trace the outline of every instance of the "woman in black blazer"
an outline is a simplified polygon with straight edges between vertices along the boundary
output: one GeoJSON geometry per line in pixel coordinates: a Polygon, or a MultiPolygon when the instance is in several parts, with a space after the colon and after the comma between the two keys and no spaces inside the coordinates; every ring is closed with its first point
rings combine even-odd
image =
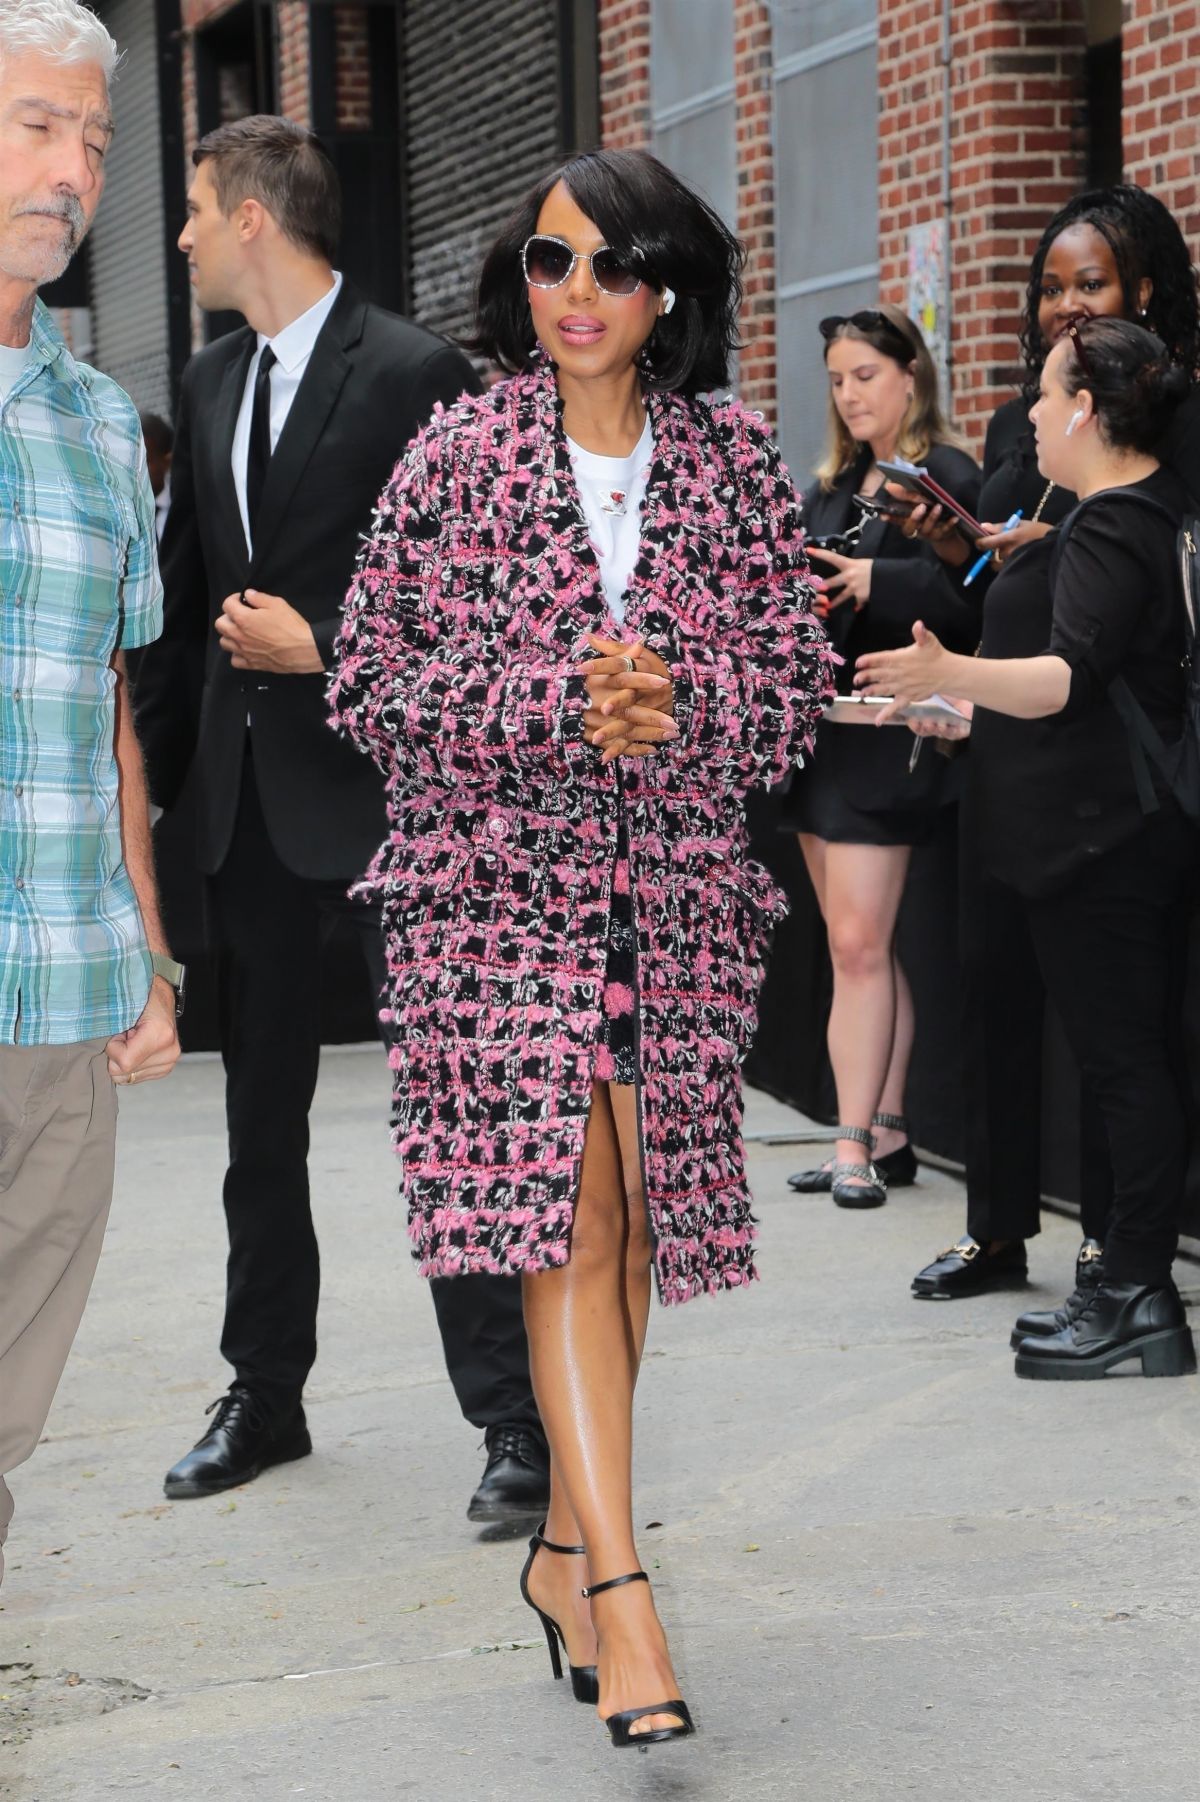
{"type": "MultiPolygon", "coordinates": [[[[928,750],[913,762],[913,740],[901,730],[877,734],[857,726],[826,720],[820,729],[813,763],[794,776],[784,822],[797,832],[827,929],[835,979],[828,1040],[841,1122],[834,1163],[793,1177],[790,1186],[804,1192],[829,1190],[842,1207],[878,1207],[886,1198],[887,1183],[909,1184],[916,1173],[902,1109],[914,1028],[911,993],[894,951],[895,924],[912,848],[929,837],[950,794],[948,765],[928,750]]],[[[861,493],[887,503],[879,462],[898,457],[927,466],[940,485],[973,512],[980,485],[979,467],[952,439],[939,410],[936,370],[917,326],[896,307],[885,306],[821,322],[830,385],[830,447],[804,500],[810,553],[826,582],[823,608],[830,636],[845,661],[838,673],[839,691],[848,694],[857,658],[866,651],[906,644],[915,618],[933,620],[946,642],[970,650],[978,638],[978,611],[927,545],[906,539],[891,520],[865,516],[854,500],[861,493]]]]}
{"type": "MultiPolygon", "coordinates": [[[[1011,891],[991,879],[969,808],[964,815],[960,947],[963,963],[963,1038],[967,1187],[966,1234],[916,1273],[911,1287],[916,1298],[952,1299],[1025,1284],[1027,1271],[1026,1241],[1040,1232],[1042,1062],[1044,989],[1023,911],[1011,891]]],[[[1200,363],[1200,324],[1195,273],[1178,223],[1160,200],[1139,187],[1123,184],[1079,194],[1050,220],[1032,258],[1021,342],[1027,373],[1026,392],[1000,405],[986,432],[979,518],[1004,523],[1019,507],[1024,519],[1011,533],[978,541],[997,555],[973,587],[983,595],[1004,559],[1056,528],[1078,503],[1074,492],[1040,474],[1029,410],[1047,354],[1074,319],[1123,317],[1149,325],[1165,343],[1171,358],[1191,375],[1200,363]]],[[[1102,1255],[1112,1197],[1111,1160],[1098,1113],[1085,1088],[1080,1120],[1080,1193],[1083,1240],[1076,1262],[1077,1306],[1103,1276],[1102,1255]]],[[[1171,418],[1160,454],[1192,492],[1200,492],[1200,392],[1194,387],[1171,418]]],[[[956,533],[934,544],[958,576],[965,574],[970,554],[956,533]]],[[[1053,1314],[1023,1315],[1031,1330],[1054,1330],[1053,1314]]],[[[914,512],[905,530],[931,527],[914,512]]]]}
{"type": "Polygon", "coordinates": [[[956,656],[918,623],[912,648],[864,657],[856,681],[860,689],[912,701],[937,691],[974,702],[969,806],[987,873],[1020,900],[1044,982],[1104,1121],[1113,1163],[1114,1197],[1101,1281],[1053,1332],[1016,1339],[1018,1375],[1086,1379],[1136,1357],[1147,1375],[1181,1375],[1197,1368],[1192,1340],[1171,1274],[1184,1196],[1189,1130],[1180,1015],[1187,907],[1200,863],[1200,837],[1156,772],[1139,763],[1112,689],[1119,678],[1165,744],[1179,743],[1189,671],[1176,543],[1179,524],[1193,503],[1180,479],[1157,455],[1171,417],[1189,392],[1189,380],[1156,336],[1124,320],[1075,321],[1047,358],[1033,412],[1040,474],[1081,497],[1056,536],[1029,543],[1002,571],[987,597],[980,657],[956,656]]]}

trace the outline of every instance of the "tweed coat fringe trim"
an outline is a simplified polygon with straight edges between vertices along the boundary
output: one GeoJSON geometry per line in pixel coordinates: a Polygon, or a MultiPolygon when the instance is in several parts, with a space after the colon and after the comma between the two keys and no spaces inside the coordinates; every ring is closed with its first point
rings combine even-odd
{"type": "Polygon", "coordinates": [[[623,630],[610,615],[571,469],[553,366],[544,357],[534,369],[437,414],[398,466],[380,501],[346,604],[329,691],[333,719],[386,773],[391,830],[362,885],[382,903],[390,971],[384,1011],[393,1028],[394,1128],[415,1256],[424,1275],[541,1270],[567,1262],[600,1027],[610,903],[619,824],[627,826],[638,967],[640,1090],[647,1194],[660,1296],[669,1303],[744,1285],[756,1275],[741,1134],[740,1064],[752,1036],[768,941],[786,902],[767,872],[748,859],[743,800],[751,786],[774,782],[808,755],[835,661],[814,614],[798,497],[761,420],[730,399],[711,408],[668,393],[647,396],[655,444],[623,630]],[[591,631],[648,644],[671,667],[680,739],[648,758],[603,767],[583,736],[584,686],[575,669],[591,631]]]}

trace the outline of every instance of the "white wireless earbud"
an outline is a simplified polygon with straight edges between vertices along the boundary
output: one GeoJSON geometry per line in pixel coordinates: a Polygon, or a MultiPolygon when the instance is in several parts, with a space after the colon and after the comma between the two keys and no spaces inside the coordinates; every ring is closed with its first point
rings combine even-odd
{"type": "Polygon", "coordinates": [[[664,287],[663,292],[663,313],[668,314],[672,311],[676,303],[676,293],[669,287],[664,287]]]}
{"type": "Polygon", "coordinates": [[[1081,408],[1077,408],[1065,429],[1065,435],[1069,436],[1073,434],[1077,427],[1082,421],[1084,417],[1084,410],[1081,408]]]}

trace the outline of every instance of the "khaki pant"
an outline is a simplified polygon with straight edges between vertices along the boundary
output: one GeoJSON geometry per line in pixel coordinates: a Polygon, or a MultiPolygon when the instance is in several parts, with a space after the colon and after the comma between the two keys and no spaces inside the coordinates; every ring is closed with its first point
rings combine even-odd
{"type": "Polygon", "coordinates": [[[104,1039],[70,1045],[0,1048],[0,1577],[2,1573],[2,1548],[14,1504],[3,1477],[29,1457],[38,1442],[81,1318],[99,1257],[112,1196],[117,1106],[115,1087],[109,1075],[104,1039]]]}

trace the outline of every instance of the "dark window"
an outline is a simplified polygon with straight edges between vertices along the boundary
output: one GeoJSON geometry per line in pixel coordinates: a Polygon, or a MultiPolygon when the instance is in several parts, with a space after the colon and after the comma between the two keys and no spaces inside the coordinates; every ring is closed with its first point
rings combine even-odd
{"type": "Polygon", "coordinates": [[[339,266],[370,301],[400,312],[406,307],[407,224],[403,196],[401,132],[401,54],[398,11],[393,5],[343,1],[335,5],[314,5],[310,11],[312,123],[338,169],[343,191],[343,227],[339,266]]]}
{"type": "MultiPolygon", "coordinates": [[[[252,113],[277,111],[274,8],[263,0],[240,0],[239,4],[194,34],[197,119],[201,136],[219,125],[252,113]]],[[[246,323],[237,312],[213,312],[205,315],[205,335],[208,342],[246,323]]]]}
{"type": "Polygon", "coordinates": [[[1122,113],[1122,39],[1119,35],[1103,42],[1090,44],[1087,48],[1085,70],[1087,117],[1087,180],[1090,187],[1120,183],[1123,173],[1122,113]]]}

